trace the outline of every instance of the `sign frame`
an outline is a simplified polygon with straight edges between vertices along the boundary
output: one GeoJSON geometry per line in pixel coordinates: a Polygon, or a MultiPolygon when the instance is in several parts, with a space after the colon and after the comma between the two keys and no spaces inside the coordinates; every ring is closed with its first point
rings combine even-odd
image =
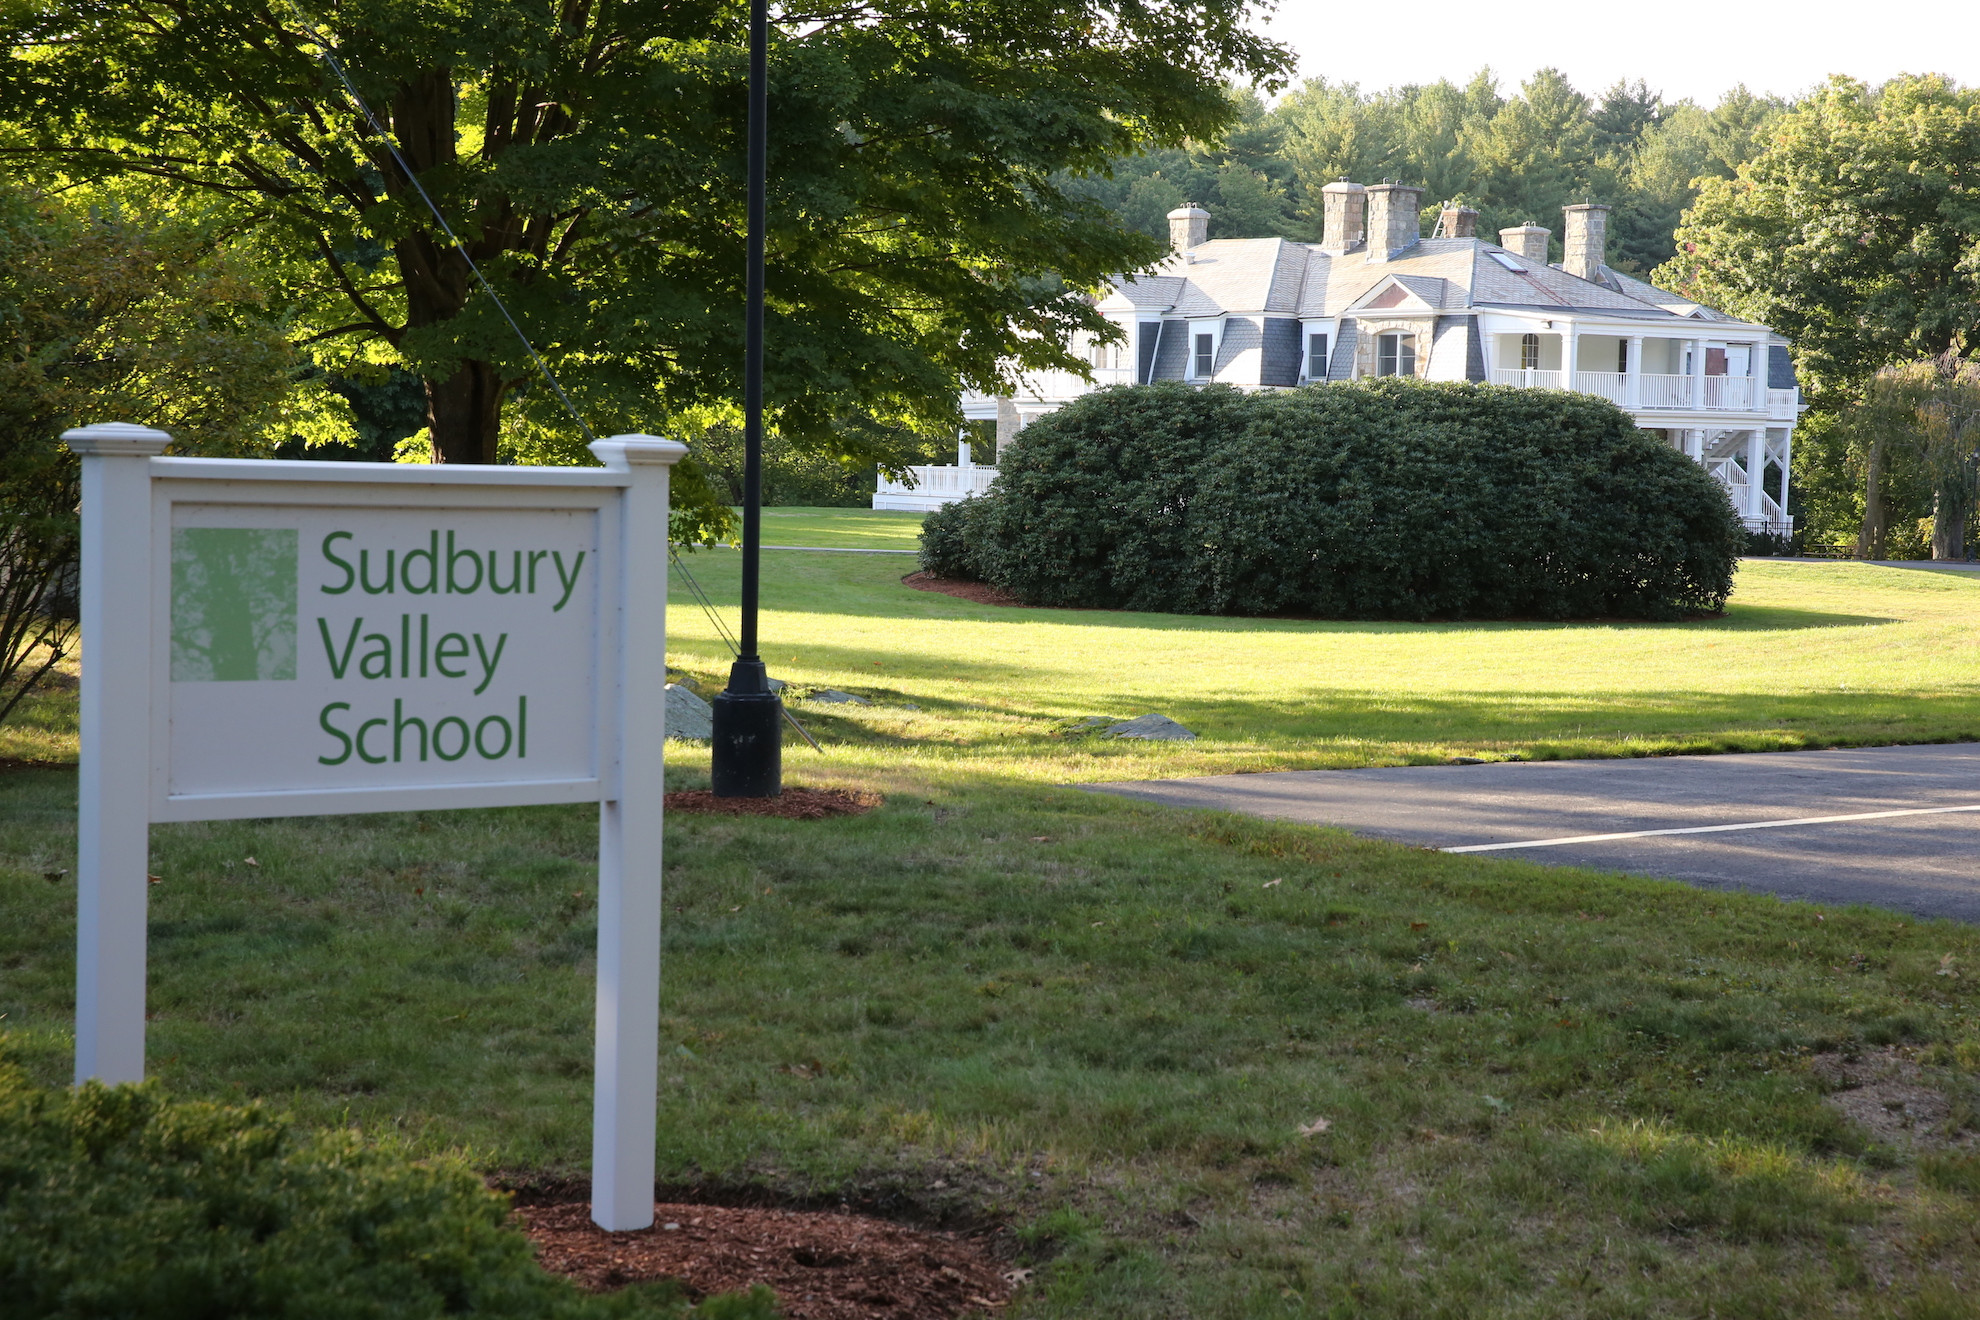
{"type": "Polygon", "coordinates": [[[664,782],[667,538],[671,468],[688,451],[679,442],[632,434],[592,442],[598,468],[425,465],[164,457],[168,433],[115,422],[70,430],[61,437],[82,462],[80,603],[83,644],[78,798],[78,921],[76,1081],[133,1082],[143,1080],[149,825],[162,822],[587,802],[600,804],[592,1215],[608,1231],[644,1228],[653,1223],[664,782]],[[592,773],[584,776],[344,788],[309,787],[189,794],[172,793],[170,678],[173,508],[177,505],[403,510],[430,516],[489,510],[587,512],[595,517],[597,572],[593,633],[592,773]]]}

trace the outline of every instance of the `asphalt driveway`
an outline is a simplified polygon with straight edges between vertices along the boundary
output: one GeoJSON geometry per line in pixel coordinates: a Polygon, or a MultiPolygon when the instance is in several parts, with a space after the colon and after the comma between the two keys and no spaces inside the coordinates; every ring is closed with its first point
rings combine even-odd
{"type": "Polygon", "coordinates": [[[1341,827],[1357,833],[1436,848],[1676,879],[1709,887],[1752,890],[1821,903],[1869,903],[1918,915],[1980,922],[1980,743],[1783,753],[1290,772],[1087,785],[1094,790],[1175,806],[1232,811],[1272,819],[1341,827]]]}

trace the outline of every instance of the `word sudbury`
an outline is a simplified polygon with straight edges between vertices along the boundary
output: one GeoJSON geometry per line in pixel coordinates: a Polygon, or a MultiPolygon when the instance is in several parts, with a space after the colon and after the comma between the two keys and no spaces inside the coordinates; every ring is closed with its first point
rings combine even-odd
{"type": "MultiPolygon", "coordinates": [[[[366,594],[474,594],[485,586],[493,595],[537,594],[542,561],[549,560],[562,590],[552,612],[561,611],[568,602],[583,566],[586,552],[579,550],[567,571],[561,550],[510,550],[508,585],[499,580],[502,553],[493,549],[485,552],[456,547],[456,531],[446,531],[444,553],[439,530],[430,530],[428,547],[409,550],[384,549],[380,557],[381,568],[374,581],[371,548],[358,548],[355,566],[333,548],[336,542],[355,539],[350,531],[333,531],[322,539],[321,555],[344,574],[341,584],[320,586],[322,593],[337,596],[358,587],[366,594]],[[460,569],[463,560],[472,576],[460,569]]],[[[548,590],[549,572],[540,575],[548,590]]],[[[339,547],[348,555],[351,546],[339,547]]]]}

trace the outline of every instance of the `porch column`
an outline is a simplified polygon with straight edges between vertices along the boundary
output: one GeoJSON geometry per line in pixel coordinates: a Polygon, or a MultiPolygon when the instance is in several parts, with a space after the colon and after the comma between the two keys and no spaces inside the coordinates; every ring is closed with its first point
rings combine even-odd
{"type": "Polygon", "coordinates": [[[1704,438],[1705,433],[1702,429],[1692,428],[1684,431],[1684,451],[1688,457],[1694,461],[1702,464],[1703,460],[1704,438]]]}
{"type": "Polygon", "coordinates": [[[1644,338],[1640,334],[1627,338],[1627,351],[1625,393],[1625,406],[1631,408],[1641,407],[1641,366],[1644,338]]]}
{"type": "Polygon", "coordinates": [[[964,429],[958,436],[958,467],[965,469],[973,467],[973,453],[968,430],[964,429]]]}
{"type": "MultiPolygon", "coordinates": [[[[1780,454],[1780,468],[1781,472],[1779,502],[1782,509],[1784,518],[1788,517],[1786,511],[1788,506],[1792,428],[1783,435],[1780,454]]],[[[1784,531],[1791,533],[1793,529],[1791,523],[1784,526],[1784,531]]]]}
{"type": "Polygon", "coordinates": [[[1579,335],[1576,323],[1569,321],[1563,323],[1563,387],[1572,391],[1576,386],[1575,377],[1578,371],[1579,361],[1579,335]]]}
{"type": "Polygon", "coordinates": [[[1766,412],[1766,395],[1765,390],[1767,375],[1765,362],[1769,349],[1765,342],[1756,342],[1750,348],[1749,388],[1751,392],[1748,407],[1755,412],[1766,412]]]}
{"type": "Polygon", "coordinates": [[[1747,455],[1747,515],[1757,518],[1763,517],[1764,471],[1766,463],[1766,433],[1764,428],[1754,428],[1748,432],[1747,455]]]}
{"type": "Polygon", "coordinates": [[[1706,352],[1705,341],[1701,338],[1691,341],[1691,396],[1688,404],[1695,408],[1702,408],[1704,404],[1704,385],[1706,361],[1706,352]]]}

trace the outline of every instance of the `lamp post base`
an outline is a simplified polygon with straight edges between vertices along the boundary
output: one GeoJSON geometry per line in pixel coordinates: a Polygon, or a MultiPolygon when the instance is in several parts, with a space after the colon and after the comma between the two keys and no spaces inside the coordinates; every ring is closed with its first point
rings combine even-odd
{"type": "Polygon", "coordinates": [[[773,798],[781,795],[782,706],[780,697],[770,689],[763,663],[759,660],[734,662],[727,688],[713,698],[711,789],[717,798],[773,798]]]}

